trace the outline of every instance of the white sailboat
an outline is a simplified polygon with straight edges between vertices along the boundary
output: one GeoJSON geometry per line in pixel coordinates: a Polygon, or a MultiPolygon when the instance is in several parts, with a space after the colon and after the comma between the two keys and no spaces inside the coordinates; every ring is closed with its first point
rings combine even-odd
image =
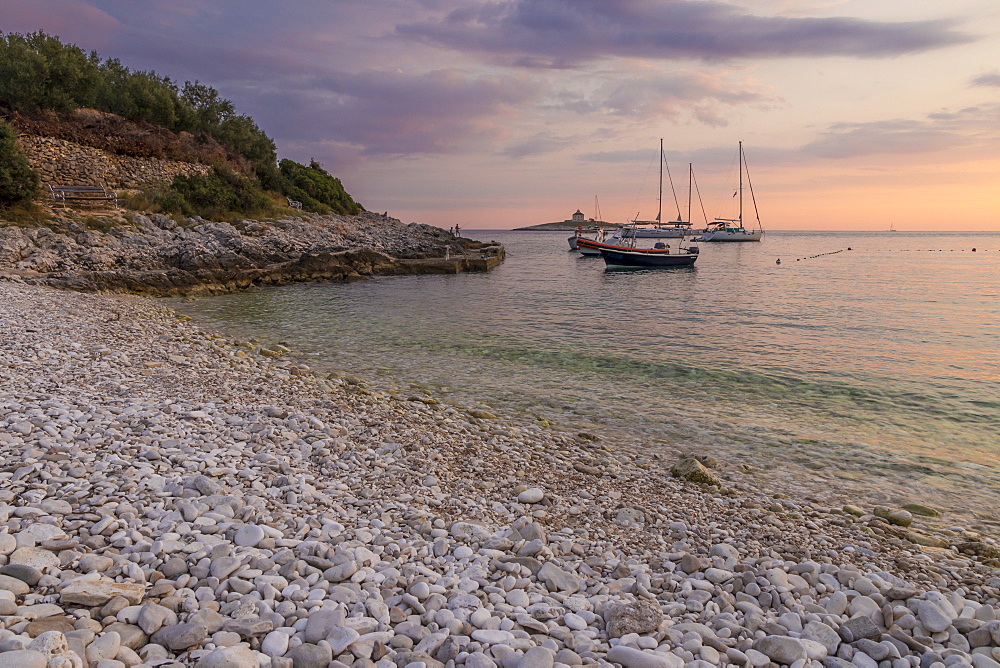
{"type": "Polygon", "coordinates": [[[739,141],[739,214],[737,219],[717,218],[707,226],[705,232],[694,241],[715,242],[760,242],[764,233],[757,209],[747,168],[747,185],[750,193],[757,225],[757,229],[748,229],[744,227],[743,220],[743,175],[746,164],[741,141],[739,141]]]}

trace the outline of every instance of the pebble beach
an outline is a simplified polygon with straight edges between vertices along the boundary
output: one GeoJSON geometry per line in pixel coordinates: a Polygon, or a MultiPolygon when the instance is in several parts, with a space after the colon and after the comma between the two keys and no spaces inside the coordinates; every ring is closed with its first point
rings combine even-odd
{"type": "Polygon", "coordinates": [[[657,668],[676,666],[1000,666],[1000,581],[995,540],[957,525],[937,534],[922,532],[921,519],[899,509],[836,507],[769,493],[690,447],[691,457],[668,458],[560,433],[482,409],[464,410],[426,397],[382,394],[343,374],[318,374],[271,348],[207,332],[148,298],[72,293],[14,280],[0,284],[0,667],[117,668],[136,666],[336,668],[544,668],[591,665],[657,668]]]}

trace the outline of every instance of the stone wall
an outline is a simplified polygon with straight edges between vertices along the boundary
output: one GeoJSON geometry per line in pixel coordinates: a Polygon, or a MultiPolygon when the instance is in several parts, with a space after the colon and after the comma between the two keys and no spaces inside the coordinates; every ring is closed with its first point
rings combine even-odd
{"type": "Polygon", "coordinates": [[[50,137],[21,135],[18,141],[30,165],[39,175],[43,184],[62,185],[102,185],[111,189],[123,189],[136,188],[146,184],[171,182],[176,175],[207,174],[211,168],[202,164],[163,160],[154,158],[117,155],[98,149],[50,137]]]}

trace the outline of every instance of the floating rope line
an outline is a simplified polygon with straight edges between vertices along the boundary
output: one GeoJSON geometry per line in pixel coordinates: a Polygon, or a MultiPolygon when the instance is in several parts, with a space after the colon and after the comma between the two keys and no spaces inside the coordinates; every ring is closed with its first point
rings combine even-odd
{"type": "MultiPolygon", "coordinates": [[[[873,249],[877,252],[956,252],[956,249],[913,249],[887,250],[873,249]]],[[[809,259],[813,259],[825,256],[834,255],[847,251],[853,250],[851,246],[847,248],[838,250],[794,259],[798,261],[809,259]]],[[[990,249],[982,249],[972,248],[967,251],[966,249],[957,249],[957,252],[988,252],[990,249]]],[[[781,259],[776,259],[776,264],[781,264],[781,259]]]]}
{"type": "Polygon", "coordinates": [[[951,252],[989,252],[989,249],[982,249],[973,248],[969,249],[903,249],[895,250],[891,249],[885,250],[880,250],[876,249],[876,252],[951,252]]]}
{"type": "MultiPolygon", "coordinates": [[[[795,258],[795,261],[800,261],[806,259],[812,259],[821,257],[825,256],[834,255],[845,251],[853,250],[849,246],[848,248],[819,254],[800,258],[795,258]]],[[[781,260],[780,258],[776,260],[776,264],[781,264],[781,260]]]]}

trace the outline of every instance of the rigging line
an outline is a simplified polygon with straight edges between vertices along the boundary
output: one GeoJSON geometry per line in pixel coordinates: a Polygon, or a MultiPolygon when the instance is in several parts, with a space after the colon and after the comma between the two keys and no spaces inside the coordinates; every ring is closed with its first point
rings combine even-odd
{"type": "MultiPolygon", "coordinates": [[[[694,184],[695,192],[697,193],[699,204],[701,208],[706,227],[708,223],[707,215],[697,182],[696,177],[695,178],[692,173],[692,179],[694,184]]],[[[693,221],[687,221],[690,223],[693,221]]]]}
{"type": "Polygon", "coordinates": [[[758,228],[762,230],[762,225],[759,216],[759,212],[757,207],[750,177],[748,163],[746,162],[745,153],[743,155],[743,161],[746,168],[746,174],[747,182],[750,192],[755,212],[755,216],[757,220],[758,228]]]}
{"type": "Polygon", "coordinates": [[[681,214],[680,210],[679,203],[670,172],[668,164],[665,157],[661,152],[661,158],[663,161],[667,174],[673,196],[677,210],[679,220],[681,218],[681,214]]]}

